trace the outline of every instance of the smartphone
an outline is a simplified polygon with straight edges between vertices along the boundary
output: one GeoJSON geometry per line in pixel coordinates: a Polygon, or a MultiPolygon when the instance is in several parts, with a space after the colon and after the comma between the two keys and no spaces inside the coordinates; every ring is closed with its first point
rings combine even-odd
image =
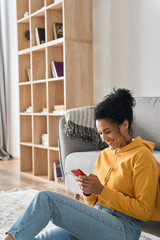
{"type": "Polygon", "coordinates": [[[71,171],[74,175],[78,177],[80,175],[86,176],[86,175],[82,170],[78,169],[72,169],[71,171]]]}

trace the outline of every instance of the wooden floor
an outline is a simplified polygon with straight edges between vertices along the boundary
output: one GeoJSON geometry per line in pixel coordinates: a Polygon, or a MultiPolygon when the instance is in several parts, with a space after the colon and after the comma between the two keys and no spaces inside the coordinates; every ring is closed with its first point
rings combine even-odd
{"type": "Polygon", "coordinates": [[[20,164],[19,160],[9,160],[7,161],[0,161],[0,191],[4,190],[5,191],[16,189],[18,188],[23,189],[30,187],[37,190],[49,190],[58,192],[64,194],[68,196],[73,197],[73,194],[65,190],[64,185],[63,183],[58,183],[40,179],[42,178],[32,176],[25,173],[20,172],[20,164]]]}

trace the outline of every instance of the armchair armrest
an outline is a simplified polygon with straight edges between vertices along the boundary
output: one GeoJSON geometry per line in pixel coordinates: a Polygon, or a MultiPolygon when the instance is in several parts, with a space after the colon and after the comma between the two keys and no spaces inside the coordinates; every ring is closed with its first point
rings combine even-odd
{"type": "Polygon", "coordinates": [[[60,117],[58,123],[58,137],[59,155],[60,163],[63,176],[65,182],[64,167],[64,165],[66,156],[70,154],[70,153],[77,152],[92,151],[96,150],[96,148],[94,144],[90,142],[85,141],[81,141],[70,137],[71,136],[68,136],[63,132],[65,124],[66,124],[65,117],[64,115],[60,117]]]}

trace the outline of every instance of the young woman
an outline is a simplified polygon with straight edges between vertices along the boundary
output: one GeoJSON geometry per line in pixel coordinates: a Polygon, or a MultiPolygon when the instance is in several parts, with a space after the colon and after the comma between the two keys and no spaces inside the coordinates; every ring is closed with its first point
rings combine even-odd
{"type": "Polygon", "coordinates": [[[157,162],[152,153],[154,147],[153,143],[143,140],[139,137],[132,139],[131,134],[131,125],[133,117],[133,113],[132,109],[135,105],[135,101],[129,90],[123,89],[118,89],[109,94],[104,101],[97,106],[95,112],[95,116],[97,129],[103,141],[107,143],[109,147],[103,150],[96,161],[94,174],[87,176],[80,176],[76,179],[84,194],[84,199],[85,203],[82,203],[66,196],[50,191],[40,191],[32,201],[24,213],[7,232],[6,240],[75,240],[95,240],[99,239],[104,240],[138,240],[141,233],[142,222],[149,220],[160,220],[160,195],[158,179],[159,179],[159,167],[157,162]],[[48,224],[49,220],[58,226],[43,233],[40,231],[48,224]]]}

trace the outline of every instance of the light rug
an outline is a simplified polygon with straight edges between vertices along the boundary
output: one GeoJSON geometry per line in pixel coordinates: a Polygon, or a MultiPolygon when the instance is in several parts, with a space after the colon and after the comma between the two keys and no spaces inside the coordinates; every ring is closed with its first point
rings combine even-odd
{"type": "MultiPolygon", "coordinates": [[[[16,189],[12,189],[14,190],[6,192],[0,191],[0,239],[2,239],[5,237],[5,233],[12,225],[15,221],[24,211],[31,201],[38,191],[37,191],[33,189],[22,190],[16,189]]],[[[45,229],[48,229],[54,226],[52,223],[49,223],[45,229]]]]}
{"type": "MultiPolygon", "coordinates": [[[[28,190],[24,190],[5,192],[1,191],[0,194],[0,239],[3,239],[5,235],[6,230],[8,230],[15,221],[21,214],[26,208],[35,195],[36,195],[37,191],[33,189],[26,189],[28,190]]],[[[141,240],[160,240],[160,238],[155,237],[149,234],[144,233],[142,232],[140,239],[141,240]]],[[[54,226],[53,224],[49,223],[47,227],[44,229],[48,229],[54,226]]]]}

